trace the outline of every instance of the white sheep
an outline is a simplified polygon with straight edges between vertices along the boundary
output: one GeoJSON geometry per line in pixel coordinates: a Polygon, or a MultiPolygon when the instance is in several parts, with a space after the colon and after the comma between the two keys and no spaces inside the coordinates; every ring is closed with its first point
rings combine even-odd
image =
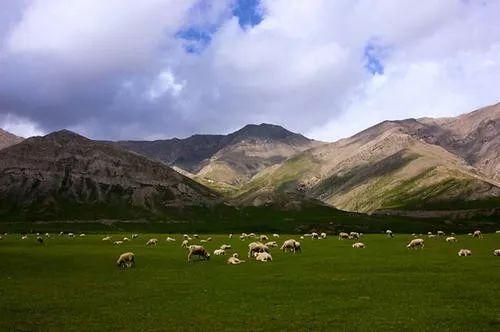
{"type": "Polygon", "coordinates": [[[458,253],[458,256],[471,256],[472,254],[471,250],[467,249],[460,249],[458,253]]]}
{"type": "Polygon", "coordinates": [[[199,235],[197,234],[193,234],[193,238],[198,239],[199,237],[199,235]]]}
{"type": "Polygon", "coordinates": [[[280,249],[285,252],[291,252],[296,253],[301,252],[301,243],[293,239],[290,239],[285,241],[284,242],[280,249]]]}
{"type": "Polygon", "coordinates": [[[107,237],[102,238],[102,241],[111,241],[112,238],[109,236],[105,236],[107,237]]]}
{"type": "Polygon", "coordinates": [[[437,230],[437,235],[440,236],[444,236],[445,234],[445,232],[440,230],[438,232],[437,230]]]}
{"type": "Polygon", "coordinates": [[[496,256],[500,256],[500,249],[496,249],[493,251],[493,255],[496,256]]]}
{"type": "Polygon", "coordinates": [[[115,240],[114,245],[119,245],[123,244],[123,241],[122,241],[118,240],[120,241],[116,241],[115,240]]]}
{"type": "Polygon", "coordinates": [[[211,259],[210,258],[210,255],[208,251],[202,246],[198,245],[190,245],[189,248],[188,258],[187,259],[190,263],[192,255],[200,257],[200,259],[207,260],[211,259]]]}
{"type": "Polygon", "coordinates": [[[227,264],[236,265],[246,262],[244,260],[240,260],[237,253],[235,253],[230,257],[228,258],[227,263],[227,264]]]}
{"type": "Polygon", "coordinates": [[[232,239],[233,235],[232,233],[227,236],[229,237],[227,238],[232,239]]]}
{"type": "Polygon", "coordinates": [[[74,233],[68,233],[68,237],[72,237],[70,238],[74,237],[74,233]]]}
{"type": "Polygon", "coordinates": [[[360,238],[360,234],[357,232],[350,232],[349,237],[351,239],[358,239],[360,238]]]}
{"type": "Polygon", "coordinates": [[[457,239],[456,238],[451,236],[452,237],[447,237],[446,240],[446,242],[457,242],[457,239]]]}
{"type": "Polygon", "coordinates": [[[365,244],[360,242],[356,242],[358,243],[355,243],[351,246],[354,248],[365,248],[365,244]]]}
{"type": "Polygon", "coordinates": [[[344,232],[340,232],[339,235],[339,240],[348,239],[349,239],[349,234],[344,232]]]}
{"type": "Polygon", "coordinates": [[[269,248],[263,244],[259,242],[253,242],[248,245],[249,248],[248,255],[249,258],[253,257],[255,253],[266,252],[270,251],[269,250],[269,248]]]}
{"type": "Polygon", "coordinates": [[[387,231],[386,229],[386,233],[387,237],[393,238],[393,234],[392,230],[388,229],[387,231]]]}
{"type": "Polygon", "coordinates": [[[83,237],[87,236],[85,235],[87,234],[82,233],[78,236],[83,237]]]}
{"type": "Polygon", "coordinates": [[[49,238],[50,236],[50,234],[49,233],[45,233],[45,237],[49,238]]]}
{"type": "Polygon", "coordinates": [[[258,261],[264,262],[268,262],[273,260],[271,255],[267,252],[258,252],[260,253],[255,253],[255,260],[258,261]]]}
{"type": "Polygon", "coordinates": [[[268,247],[278,247],[278,245],[276,241],[271,241],[264,244],[268,247]]]}
{"type": "Polygon", "coordinates": [[[275,233],[273,235],[274,238],[279,238],[280,237],[279,234],[275,233]]]}
{"type": "Polygon", "coordinates": [[[311,234],[311,238],[314,239],[318,239],[319,238],[319,234],[315,232],[312,232],[311,234]]]}
{"type": "Polygon", "coordinates": [[[148,246],[152,246],[152,245],[156,246],[158,243],[158,239],[154,238],[152,238],[148,240],[146,244],[148,246]]]}
{"type": "Polygon", "coordinates": [[[42,237],[40,236],[38,236],[36,240],[37,240],[38,243],[43,244],[44,241],[42,237]]]}
{"type": "Polygon", "coordinates": [[[181,244],[181,247],[184,248],[188,248],[189,244],[189,241],[187,240],[183,240],[181,244]]]}
{"type": "Polygon", "coordinates": [[[483,236],[480,230],[476,230],[474,231],[472,236],[475,238],[483,238],[483,236]]]}
{"type": "Polygon", "coordinates": [[[127,252],[120,255],[116,263],[117,265],[118,266],[122,268],[126,267],[128,268],[135,267],[135,257],[134,253],[130,252],[127,252]]]}
{"type": "Polygon", "coordinates": [[[221,249],[217,249],[215,250],[214,251],[214,255],[218,256],[225,255],[225,250],[221,249]]]}
{"type": "Polygon", "coordinates": [[[420,238],[419,238],[411,240],[408,244],[407,247],[407,248],[411,248],[415,249],[418,248],[423,249],[424,247],[424,240],[420,238]]]}
{"type": "Polygon", "coordinates": [[[124,242],[128,242],[131,240],[127,237],[125,237],[121,240],[124,242]]]}
{"type": "Polygon", "coordinates": [[[248,236],[249,237],[255,238],[256,236],[256,234],[254,233],[249,233],[248,236]]]}
{"type": "Polygon", "coordinates": [[[171,237],[167,237],[166,240],[168,242],[175,242],[176,240],[176,239],[171,237]]]}
{"type": "Polygon", "coordinates": [[[323,232],[320,234],[320,237],[324,239],[327,237],[327,233],[323,232]]]}
{"type": "Polygon", "coordinates": [[[232,245],[224,244],[220,246],[220,249],[225,250],[229,250],[233,247],[230,246],[232,245]]]}
{"type": "Polygon", "coordinates": [[[139,234],[133,234],[132,237],[132,239],[135,239],[139,237],[139,234]]]}
{"type": "Polygon", "coordinates": [[[28,235],[22,235],[21,240],[25,240],[28,239],[28,235]]]}
{"type": "Polygon", "coordinates": [[[268,236],[264,235],[260,235],[259,240],[262,242],[267,241],[269,240],[268,236]]]}

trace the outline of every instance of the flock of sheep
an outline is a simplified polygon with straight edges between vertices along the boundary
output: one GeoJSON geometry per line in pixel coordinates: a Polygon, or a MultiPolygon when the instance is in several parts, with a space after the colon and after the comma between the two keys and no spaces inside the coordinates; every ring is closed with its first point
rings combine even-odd
{"type": "MultiPolygon", "coordinates": [[[[265,235],[258,236],[254,233],[243,233],[238,237],[243,241],[249,239],[256,240],[248,244],[248,258],[261,262],[269,262],[273,260],[271,253],[271,248],[279,246],[276,240],[280,238],[279,234],[273,234],[274,241],[270,241],[269,237],[265,235]]],[[[210,253],[204,248],[202,244],[213,241],[211,237],[201,240],[197,234],[190,236],[184,233],[181,248],[186,248],[188,252],[187,257],[188,263],[195,256],[202,260],[210,260],[210,253]],[[194,241],[200,242],[198,244],[189,244],[194,241]]],[[[135,266],[135,254],[131,252],[127,252],[120,255],[116,263],[120,268],[130,268],[135,266]]],[[[280,249],[284,252],[297,253],[301,253],[302,249],[300,242],[294,239],[288,239],[282,243],[280,249]]],[[[364,234],[355,232],[346,233],[341,231],[338,235],[338,240],[359,240],[364,234]]],[[[410,241],[406,247],[410,249],[424,249],[424,238],[417,238],[417,234],[412,234],[415,238],[410,241]]],[[[231,245],[227,244],[223,244],[219,248],[214,250],[213,254],[217,256],[225,256],[226,252],[232,249],[231,245]]],[[[314,232],[300,236],[300,239],[308,238],[321,240],[327,237],[326,233],[318,233],[314,232]]],[[[238,253],[233,253],[227,260],[227,264],[236,265],[246,262],[240,259],[238,253]]],[[[115,245],[120,245],[131,240],[127,236],[121,240],[113,241],[110,236],[105,236],[101,241],[111,242],[115,245]]],[[[469,249],[463,248],[458,251],[458,256],[471,256],[473,252],[469,249]]],[[[146,243],[147,246],[156,246],[159,242],[157,238],[151,238],[146,243]]],[[[438,231],[435,235],[431,231],[427,234],[429,238],[447,235],[442,231],[438,231]]],[[[479,239],[483,238],[481,231],[477,230],[468,235],[479,239]]],[[[447,242],[458,242],[453,233],[444,239],[447,242]]],[[[354,248],[366,248],[365,244],[361,242],[356,242],[351,246],[354,248]]],[[[41,244],[45,242],[43,238],[38,232],[37,234],[36,241],[41,244]]],[[[391,230],[386,230],[386,236],[392,238],[394,235],[391,230]]],[[[494,256],[500,256],[500,249],[496,249],[492,252],[494,256]]],[[[167,237],[166,242],[175,242],[176,238],[167,237]]],[[[21,240],[28,240],[28,234],[22,234],[21,240]]],[[[130,238],[135,239],[139,237],[139,234],[133,234],[130,238]]],[[[75,237],[74,233],[68,233],[68,237],[75,237]]],[[[78,237],[85,237],[85,233],[80,233],[78,237]]],[[[234,234],[229,234],[228,238],[232,239],[234,234]]],[[[45,237],[50,237],[50,233],[45,233],[45,237]]],[[[59,235],[62,236],[64,233],[60,231],[59,235]]]]}

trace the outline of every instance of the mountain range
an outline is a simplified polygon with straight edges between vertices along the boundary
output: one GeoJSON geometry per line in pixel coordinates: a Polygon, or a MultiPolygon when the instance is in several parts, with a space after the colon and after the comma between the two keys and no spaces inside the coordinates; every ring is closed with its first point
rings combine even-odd
{"type": "Polygon", "coordinates": [[[153,214],[166,209],[190,206],[210,206],[221,202],[221,196],[232,205],[273,205],[297,208],[304,202],[323,204],[350,211],[365,212],[412,210],[443,210],[488,209],[500,207],[500,103],[456,117],[444,118],[427,118],[385,121],[352,136],[332,143],[316,141],[271,124],[248,125],[229,135],[196,135],[183,139],[105,142],[93,141],[67,131],[56,132],[43,137],[30,138],[24,141],[3,131],[0,132],[0,148],[15,144],[0,151],[0,198],[4,209],[30,211],[40,209],[56,213],[58,202],[63,201],[80,206],[88,205],[132,207],[153,214]]]}

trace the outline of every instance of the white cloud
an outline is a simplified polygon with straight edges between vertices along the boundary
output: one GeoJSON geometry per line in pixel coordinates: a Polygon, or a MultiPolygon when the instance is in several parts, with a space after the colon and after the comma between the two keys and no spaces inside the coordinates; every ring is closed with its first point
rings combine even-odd
{"type": "Polygon", "coordinates": [[[383,120],[412,117],[453,115],[498,101],[500,81],[500,1],[430,0],[426,1],[400,0],[338,0],[261,0],[261,9],[265,16],[260,24],[242,29],[230,12],[231,0],[222,2],[157,0],[134,1],[130,0],[34,0],[17,24],[13,24],[0,57],[0,107],[31,121],[44,130],[65,127],[78,128],[94,137],[125,138],[185,136],[193,133],[226,132],[249,123],[269,122],[281,124],[319,139],[334,139],[348,135],[383,120]],[[195,27],[213,32],[210,43],[198,54],[189,54],[183,51],[184,42],[176,38],[177,31],[187,27],[195,27]],[[373,54],[383,67],[383,72],[373,76],[366,68],[365,48],[371,43],[378,49],[373,54]]]}

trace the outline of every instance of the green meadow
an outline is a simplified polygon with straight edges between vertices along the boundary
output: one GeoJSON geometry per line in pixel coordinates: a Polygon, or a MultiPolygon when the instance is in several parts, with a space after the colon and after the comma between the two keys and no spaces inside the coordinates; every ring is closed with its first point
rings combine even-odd
{"type": "MultiPolygon", "coordinates": [[[[282,253],[277,247],[270,250],[274,260],[266,264],[246,259],[248,240],[242,242],[237,235],[230,240],[226,234],[200,235],[200,239],[210,236],[214,239],[204,246],[212,252],[222,244],[230,244],[234,248],[225,256],[212,256],[209,261],[186,262],[187,251],[181,247],[181,234],[140,234],[139,238],[118,246],[101,240],[106,234],[117,240],[132,233],[90,234],[84,237],[70,238],[53,234],[41,244],[36,243],[36,236],[31,234],[24,240],[17,234],[8,234],[0,242],[0,330],[11,331],[107,331],[220,331],[224,330],[275,331],[293,330],[298,331],[379,331],[398,330],[421,331],[500,331],[500,257],[493,256],[492,251],[500,247],[500,234],[488,233],[480,240],[459,234],[457,243],[446,243],[443,237],[429,238],[425,235],[425,249],[409,250],[405,246],[413,237],[407,234],[398,234],[392,239],[379,235],[367,234],[360,240],[366,244],[366,249],[352,249],[352,240],[338,240],[334,234],[322,240],[301,239],[303,254],[282,253]],[[114,264],[119,255],[127,251],[135,252],[137,266],[132,269],[120,269],[114,264]],[[231,252],[237,252],[246,263],[235,266],[227,265],[226,260],[231,252]],[[456,254],[460,248],[472,249],[472,257],[460,257],[456,254]],[[145,242],[154,236],[160,240],[156,247],[146,247],[145,242]],[[176,238],[177,242],[166,242],[167,235],[176,238]]],[[[292,237],[298,239],[297,235],[280,235],[279,242],[292,237]]]]}

